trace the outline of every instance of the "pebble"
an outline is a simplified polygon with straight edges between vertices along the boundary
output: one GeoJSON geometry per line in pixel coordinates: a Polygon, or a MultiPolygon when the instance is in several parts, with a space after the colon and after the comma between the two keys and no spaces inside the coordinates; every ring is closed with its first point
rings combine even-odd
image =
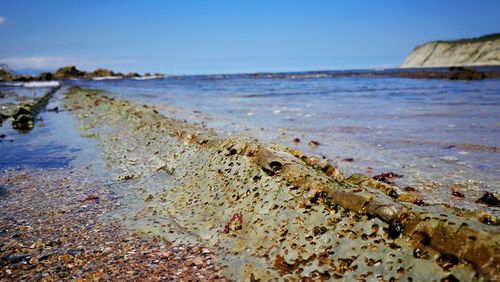
{"type": "Polygon", "coordinates": [[[320,145],[320,143],[318,141],[312,140],[309,142],[309,146],[314,147],[316,147],[320,145]]]}
{"type": "Polygon", "coordinates": [[[444,156],[440,158],[441,160],[449,162],[455,162],[459,160],[457,157],[453,156],[444,156]]]}
{"type": "Polygon", "coordinates": [[[206,246],[190,246],[184,245],[176,247],[166,243],[159,238],[145,238],[133,233],[116,221],[103,222],[97,218],[119,207],[118,198],[109,196],[113,193],[102,185],[88,183],[89,177],[86,170],[69,171],[48,169],[36,171],[10,171],[0,175],[0,185],[10,192],[8,200],[0,202],[2,213],[0,220],[0,230],[9,230],[9,232],[0,232],[0,264],[2,268],[0,275],[0,281],[20,281],[33,280],[64,281],[68,280],[83,281],[111,280],[118,281],[141,280],[210,281],[230,281],[222,275],[221,268],[214,264],[215,256],[206,246]],[[99,195],[100,204],[80,205],[82,199],[92,198],[95,193],[99,195]],[[93,228],[87,229],[88,224],[92,222],[93,228]],[[84,178],[87,185],[80,185],[84,178]],[[19,206],[30,207],[20,209],[19,206]]]}

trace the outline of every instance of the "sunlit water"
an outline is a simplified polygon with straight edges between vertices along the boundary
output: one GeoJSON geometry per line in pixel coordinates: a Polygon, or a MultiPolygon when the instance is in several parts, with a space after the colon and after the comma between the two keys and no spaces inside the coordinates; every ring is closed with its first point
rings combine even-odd
{"type": "MultiPolygon", "coordinates": [[[[254,79],[248,76],[194,76],[156,80],[71,81],[64,84],[104,89],[115,96],[155,106],[163,114],[214,128],[220,135],[242,134],[256,137],[264,142],[280,143],[330,160],[348,175],[355,172],[371,175],[391,171],[404,175],[397,183],[399,187],[416,186],[425,195],[431,195],[436,201],[449,202],[451,188],[458,190],[475,199],[484,191],[500,191],[500,80],[465,81],[428,80],[395,78],[323,78],[289,79],[264,78],[254,79]],[[308,144],[312,140],[319,142],[320,146],[312,148],[308,144]],[[299,137],[300,143],[292,142],[299,137]]],[[[452,199],[459,206],[473,200],[452,199]]],[[[52,121],[52,126],[61,126],[61,122],[52,121]]],[[[61,130],[52,129],[52,134],[57,135],[61,130]]],[[[4,166],[8,160],[5,156],[2,160],[4,166]]]]}
{"type": "Polygon", "coordinates": [[[450,190],[498,191],[500,184],[500,80],[465,81],[428,80],[395,78],[327,78],[285,79],[267,78],[253,79],[247,76],[217,77],[198,76],[145,81],[122,80],[116,81],[84,82],[85,86],[108,90],[117,96],[157,106],[162,113],[193,122],[203,123],[222,134],[244,134],[256,137],[263,141],[279,143],[303,150],[308,154],[321,155],[329,159],[347,174],[358,172],[373,175],[383,172],[392,171],[406,176],[396,181],[401,187],[414,186],[442,190],[442,201],[446,201],[450,190]],[[312,140],[318,141],[321,145],[313,149],[307,144],[312,140]],[[169,105],[181,107],[184,111],[173,111],[169,105]],[[297,137],[302,141],[298,144],[291,141],[297,137]],[[352,157],[352,162],[342,161],[352,157]]]}
{"type": "MultiPolygon", "coordinates": [[[[0,165],[0,170],[10,169],[51,168],[68,168],[72,165],[87,165],[91,163],[97,163],[98,149],[96,141],[82,138],[78,129],[77,122],[69,113],[63,110],[60,102],[68,88],[63,88],[56,92],[47,106],[47,108],[53,108],[57,107],[62,110],[58,112],[49,112],[45,111],[40,114],[35,122],[35,127],[29,132],[22,133],[12,129],[10,120],[5,120],[0,130],[0,165]]],[[[8,87],[0,87],[3,94],[14,90],[17,94],[15,98],[10,95],[5,96],[0,100],[2,104],[10,102],[17,99],[24,100],[35,95],[37,98],[42,96],[51,88],[41,88],[29,89],[20,87],[16,88],[8,87]]]]}

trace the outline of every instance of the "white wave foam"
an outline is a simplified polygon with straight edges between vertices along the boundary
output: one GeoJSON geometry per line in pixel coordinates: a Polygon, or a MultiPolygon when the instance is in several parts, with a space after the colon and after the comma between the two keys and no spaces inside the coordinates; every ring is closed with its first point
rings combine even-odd
{"type": "Polygon", "coordinates": [[[95,77],[91,79],[93,80],[112,80],[123,79],[123,77],[121,76],[106,76],[102,77],[95,77]]]}
{"type": "Polygon", "coordinates": [[[138,77],[134,77],[131,79],[138,80],[146,80],[157,79],[161,79],[165,76],[153,75],[155,76],[148,76],[138,77]]]}
{"type": "Polygon", "coordinates": [[[22,84],[22,86],[28,88],[47,87],[55,87],[60,86],[60,82],[56,81],[34,81],[30,82],[27,82],[22,84]]]}
{"type": "Polygon", "coordinates": [[[21,82],[1,82],[0,81],[1,85],[6,86],[23,86],[23,83],[21,82]]]}

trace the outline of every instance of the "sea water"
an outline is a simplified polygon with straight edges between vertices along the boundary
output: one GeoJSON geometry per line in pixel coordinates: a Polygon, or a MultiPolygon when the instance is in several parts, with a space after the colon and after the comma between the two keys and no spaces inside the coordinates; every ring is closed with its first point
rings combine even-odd
{"type": "MultiPolygon", "coordinates": [[[[283,144],[329,160],[348,175],[354,173],[373,175],[390,171],[405,176],[394,181],[403,189],[408,186],[419,188],[424,196],[438,202],[449,202],[450,194],[454,191],[465,192],[470,198],[476,198],[486,191],[500,192],[500,81],[494,79],[478,81],[456,81],[424,79],[355,77],[289,76],[278,78],[267,76],[234,75],[230,76],[197,76],[173,77],[157,80],[140,81],[128,80],[102,82],[86,81],[83,86],[106,90],[117,97],[156,106],[161,113],[211,128],[223,136],[237,134],[255,137],[264,142],[283,144]],[[309,146],[310,141],[317,141],[320,146],[309,146]]],[[[473,200],[453,199],[459,207],[473,200]]]]}
{"type": "MultiPolygon", "coordinates": [[[[357,77],[331,77],[327,75],[288,75],[277,79],[271,75],[223,75],[219,76],[180,76],[148,80],[65,81],[65,86],[75,85],[105,90],[112,96],[154,106],[164,115],[189,121],[214,130],[221,136],[242,135],[254,137],[266,143],[277,143],[298,149],[309,155],[315,155],[330,161],[347,175],[358,173],[373,175],[390,171],[404,176],[394,180],[401,190],[408,186],[416,187],[426,201],[453,203],[458,206],[469,206],[485,191],[500,192],[500,80],[491,79],[479,81],[455,81],[424,79],[357,77]],[[452,197],[451,192],[457,190],[466,194],[466,199],[452,197]],[[315,141],[320,146],[310,146],[310,141],[315,141]]],[[[51,130],[52,134],[60,134],[61,130],[51,130]]],[[[45,126],[59,124],[53,121],[45,126]]]]}

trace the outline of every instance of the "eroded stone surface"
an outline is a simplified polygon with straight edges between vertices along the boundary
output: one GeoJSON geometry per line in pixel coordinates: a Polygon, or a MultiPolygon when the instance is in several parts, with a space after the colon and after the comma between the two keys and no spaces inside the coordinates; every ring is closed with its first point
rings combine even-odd
{"type": "Polygon", "coordinates": [[[439,280],[450,275],[462,280],[499,280],[499,237],[495,218],[487,214],[436,206],[421,206],[407,193],[398,193],[390,186],[359,174],[348,178],[329,164],[282,146],[262,144],[255,140],[235,137],[221,140],[213,133],[187,123],[161,116],[152,108],[110,98],[99,92],[75,88],[66,96],[66,107],[80,117],[83,131],[86,136],[98,138],[103,148],[105,158],[120,180],[140,183],[148,198],[142,209],[137,211],[138,218],[151,220],[129,222],[130,226],[149,234],[162,236],[175,243],[204,242],[219,249],[226,274],[238,280],[254,278],[267,280],[281,277],[293,279],[304,278],[407,280],[422,281],[439,280]],[[162,183],[157,181],[159,173],[169,180],[162,183]],[[494,225],[482,224],[486,215],[494,225]]]}

